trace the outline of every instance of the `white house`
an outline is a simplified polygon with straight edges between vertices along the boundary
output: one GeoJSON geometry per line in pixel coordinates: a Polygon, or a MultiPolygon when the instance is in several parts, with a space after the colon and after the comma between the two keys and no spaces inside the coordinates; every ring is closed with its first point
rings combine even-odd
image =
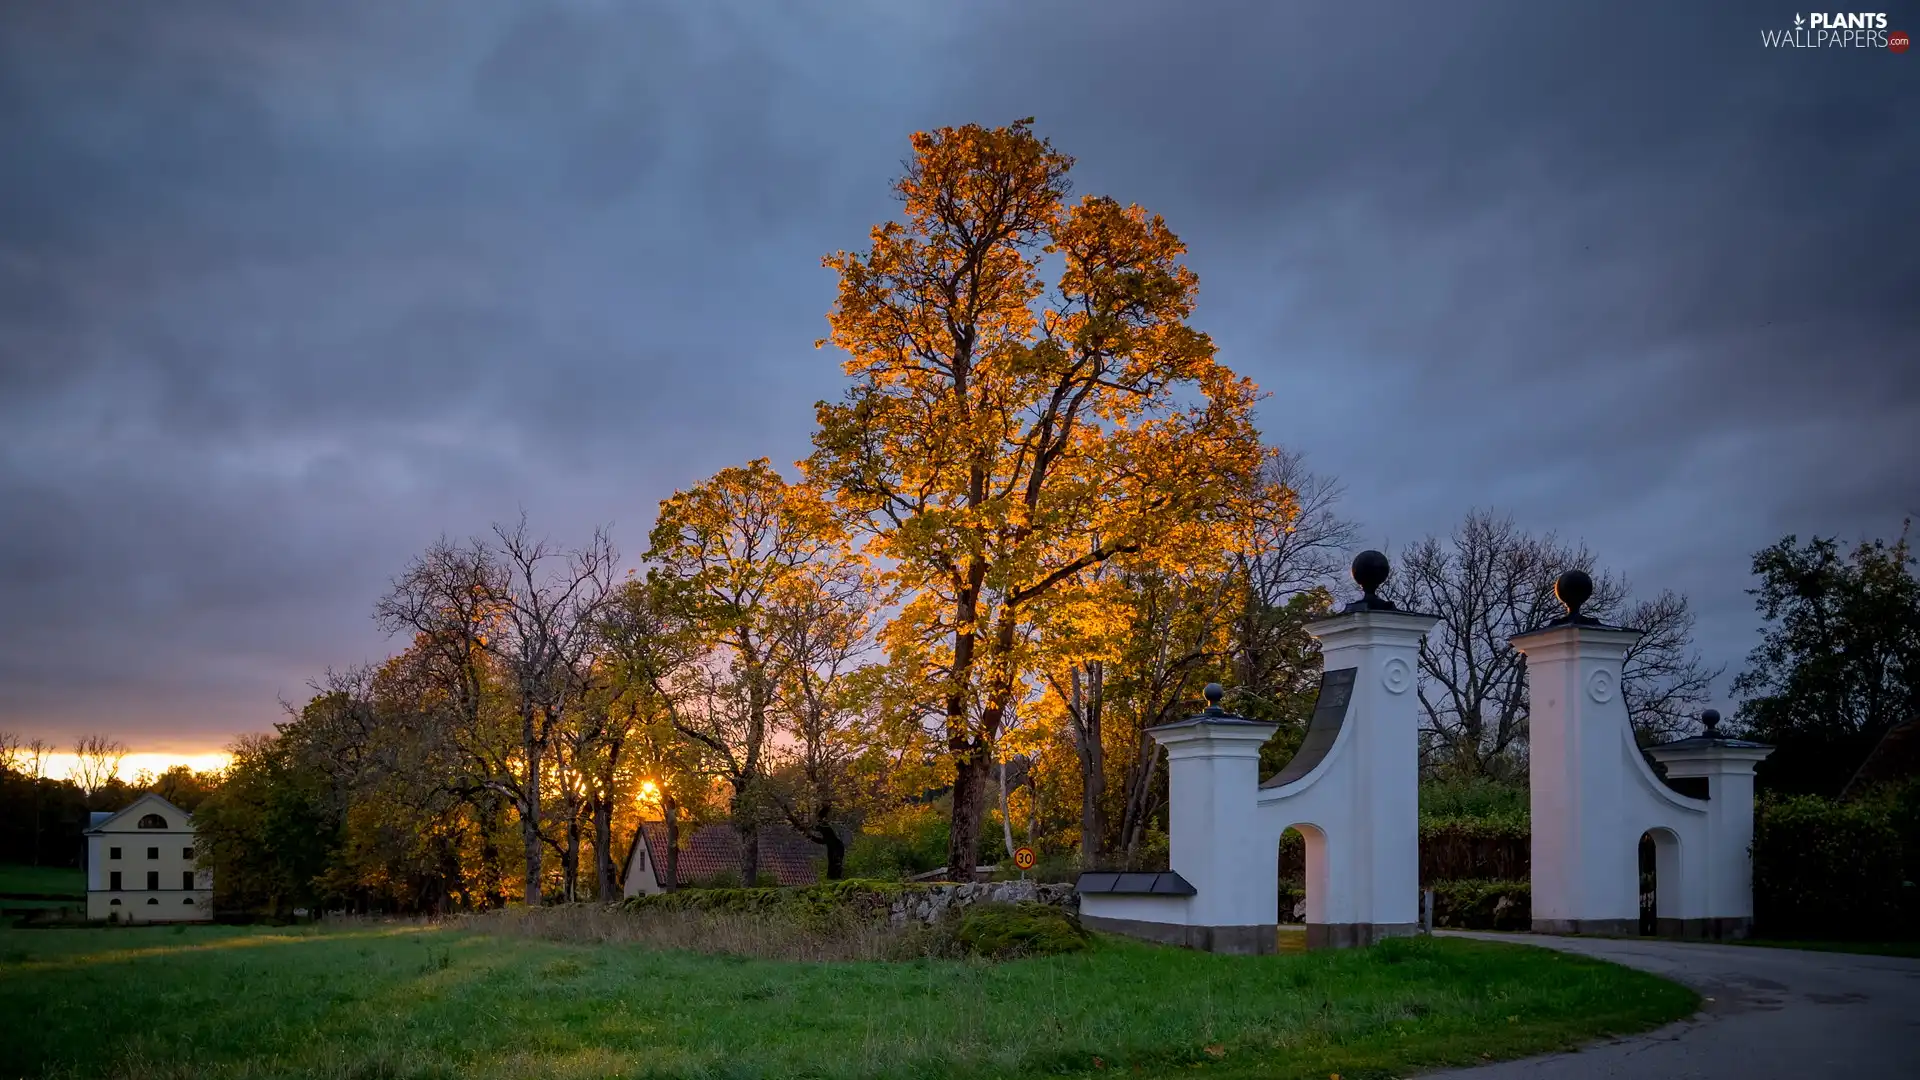
{"type": "Polygon", "coordinates": [[[129,923],[208,921],[212,918],[211,872],[196,867],[195,834],[190,814],[156,794],[144,794],[116,813],[94,813],[87,832],[88,919],[129,923]]]}

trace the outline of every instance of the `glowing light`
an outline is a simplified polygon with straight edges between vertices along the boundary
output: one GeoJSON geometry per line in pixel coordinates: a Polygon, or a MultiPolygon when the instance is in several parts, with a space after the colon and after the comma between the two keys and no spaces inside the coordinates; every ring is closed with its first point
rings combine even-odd
{"type": "MultiPolygon", "coordinates": [[[[222,771],[231,764],[231,755],[224,752],[183,753],[155,752],[135,752],[127,754],[120,763],[117,775],[124,781],[130,782],[143,770],[157,776],[173,765],[185,765],[195,771],[222,771]]],[[[77,757],[69,752],[55,752],[47,755],[44,767],[45,775],[52,779],[73,779],[77,774],[77,757]]]]}
{"type": "Polygon", "coordinates": [[[662,814],[661,791],[658,782],[652,779],[645,779],[639,784],[636,796],[636,802],[641,808],[642,816],[662,814]]]}

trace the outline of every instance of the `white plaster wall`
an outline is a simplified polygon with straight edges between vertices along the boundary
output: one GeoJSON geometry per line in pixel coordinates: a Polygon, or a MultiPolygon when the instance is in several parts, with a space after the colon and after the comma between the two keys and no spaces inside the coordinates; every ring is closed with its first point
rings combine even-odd
{"type": "Polygon", "coordinates": [[[1418,921],[1418,704],[1415,692],[1419,642],[1435,621],[1432,617],[1407,613],[1370,611],[1339,616],[1312,624],[1311,631],[1321,642],[1325,670],[1357,669],[1347,717],[1333,748],[1314,772],[1287,786],[1261,793],[1259,803],[1267,845],[1277,850],[1280,833],[1289,826],[1313,825],[1325,836],[1324,866],[1316,867],[1309,835],[1308,914],[1309,923],[1411,924],[1418,921]]]}
{"type": "MultiPolygon", "coordinates": [[[[1716,844],[1711,815],[1726,808],[1718,802],[1689,798],[1672,791],[1651,771],[1634,740],[1619,682],[1626,650],[1639,636],[1636,632],[1589,626],[1561,626],[1517,637],[1513,643],[1526,655],[1530,686],[1529,708],[1532,907],[1534,920],[1637,920],[1639,916],[1638,845],[1644,832],[1664,830],[1656,839],[1657,916],[1664,918],[1702,918],[1733,914],[1716,908],[1712,878],[1727,875],[1727,844],[1716,844]]],[[[1746,844],[1741,843],[1737,862],[1746,861],[1746,844]]]]}
{"type": "Polygon", "coordinates": [[[1140,895],[1088,893],[1080,896],[1080,913],[1084,916],[1120,919],[1177,925],[1211,925],[1192,918],[1188,907],[1191,897],[1155,895],[1140,895]]]}
{"type": "Polygon", "coordinates": [[[1094,894],[1081,896],[1082,912],[1097,917],[1204,926],[1270,925],[1278,921],[1277,879],[1279,838],[1286,827],[1298,827],[1307,838],[1307,922],[1315,924],[1411,924],[1418,921],[1418,708],[1414,692],[1419,642],[1435,619],[1401,612],[1367,611],[1317,621],[1309,629],[1322,643],[1325,670],[1357,669],[1347,715],[1333,746],[1312,773],[1283,788],[1260,790],[1258,750],[1276,728],[1273,724],[1207,723],[1174,726],[1154,732],[1169,757],[1171,867],[1197,889],[1191,898],[1094,894]]]}
{"type": "Polygon", "coordinates": [[[1277,843],[1266,843],[1254,805],[1259,779],[1259,748],[1277,728],[1271,724],[1229,723],[1175,728],[1156,736],[1166,746],[1169,762],[1170,806],[1170,867],[1195,887],[1197,895],[1186,899],[1184,910],[1188,924],[1208,926],[1266,925],[1277,922],[1277,843]]]}

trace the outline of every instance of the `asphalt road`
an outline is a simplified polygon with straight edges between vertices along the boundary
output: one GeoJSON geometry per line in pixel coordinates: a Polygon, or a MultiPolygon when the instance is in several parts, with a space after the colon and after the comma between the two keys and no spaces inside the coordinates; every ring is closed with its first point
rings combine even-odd
{"type": "Polygon", "coordinates": [[[1599,958],[1655,973],[1693,987],[1707,999],[1699,1015],[1648,1034],[1597,1044],[1576,1052],[1428,1075],[1431,1080],[1595,1080],[1615,1077],[1651,1080],[1786,1080],[1920,1078],[1920,960],[1756,947],[1652,941],[1461,933],[1465,936],[1549,947],[1599,958]]]}

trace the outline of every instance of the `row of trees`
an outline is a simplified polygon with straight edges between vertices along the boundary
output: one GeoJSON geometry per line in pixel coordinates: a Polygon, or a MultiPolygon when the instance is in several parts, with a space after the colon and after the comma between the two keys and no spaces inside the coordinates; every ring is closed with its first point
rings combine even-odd
{"type": "MultiPolygon", "coordinates": [[[[793,827],[821,842],[832,874],[855,827],[904,806],[937,806],[946,820],[946,864],[961,873],[1022,830],[1046,849],[1073,849],[1084,866],[1145,860],[1165,829],[1165,766],[1145,729],[1196,709],[1205,682],[1223,682],[1233,709],[1282,723],[1267,756],[1275,769],[1301,740],[1319,666],[1307,621],[1332,609],[1357,533],[1338,511],[1339,487],[1255,431],[1256,387],[1219,362],[1209,337],[1189,325],[1198,284],[1178,239],[1158,216],[1102,196],[1068,199],[1070,160],[1022,123],[920,133],[896,190],[902,214],[873,230],[866,249],[827,257],[840,282],[824,341],[844,353],[845,395],[817,405],[812,451],[790,478],[763,459],[723,471],[663,501],[642,560],[627,570],[605,532],[563,550],[516,524],[475,540],[436,542],[396,576],[374,614],[405,646],[382,665],[326,676],[272,736],[243,740],[224,784],[199,811],[203,843],[228,901],[278,906],[326,900],[416,908],[612,894],[635,822],[728,822],[741,836],[741,878],[754,881],[760,830],[793,827]]],[[[1449,536],[1429,538],[1399,555],[1389,595],[1443,619],[1421,656],[1428,767],[1455,774],[1513,776],[1525,767],[1525,667],[1504,641],[1554,615],[1553,577],[1576,566],[1596,576],[1595,614],[1650,630],[1629,658],[1625,690],[1635,724],[1649,740],[1678,731],[1715,676],[1691,654],[1688,604],[1671,592],[1637,602],[1582,549],[1477,511],[1449,536]]]]}
{"type": "Polygon", "coordinates": [[[0,728],[0,862],[66,866],[76,865],[89,812],[118,809],[143,792],[155,792],[192,811],[219,783],[219,776],[176,765],[156,774],[143,769],[129,780],[119,775],[129,747],[117,740],[98,733],[82,736],[69,745],[72,765],[66,777],[49,776],[57,748],[51,742],[0,728]]]}
{"type": "MultiPolygon", "coordinates": [[[[1071,160],[1021,123],[920,133],[896,190],[903,214],[873,229],[867,249],[828,257],[840,281],[825,340],[845,354],[846,394],[817,406],[813,450],[791,480],[762,460],[724,471],[662,502],[643,565],[625,573],[606,534],[564,552],[532,537],[523,522],[483,540],[437,543],[396,578],[376,617],[409,645],[379,669],[332,676],[273,740],[242,745],[228,786],[202,823],[235,858],[282,835],[332,837],[333,892],[375,890],[421,903],[477,903],[585,893],[583,857],[598,895],[615,888],[623,836],[637,814],[723,818],[741,834],[742,878],[754,881],[758,830],[781,821],[820,840],[835,873],[844,836],[864,815],[939,792],[948,822],[946,864],[964,873],[980,855],[992,819],[1009,845],[1016,820],[1076,846],[1084,863],[1137,858],[1164,819],[1164,772],[1146,728],[1194,708],[1207,680],[1229,684],[1235,709],[1285,722],[1271,755],[1290,754],[1310,707],[1318,661],[1305,621],[1328,610],[1354,531],[1336,512],[1337,486],[1261,440],[1251,419],[1257,389],[1217,360],[1211,339],[1189,325],[1197,287],[1180,242],[1159,217],[1102,196],[1068,199],[1071,160]],[[275,784],[300,794],[272,813],[275,784]]],[[[1443,613],[1447,623],[1423,664],[1433,758],[1471,772],[1513,767],[1524,738],[1524,672],[1503,639],[1543,618],[1553,575],[1592,557],[1477,513],[1457,535],[1412,550],[1395,582],[1408,605],[1443,613]]],[[[1603,576],[1599,611],[1658,621],[1629,678],[1649,732],[1668,728],[1711,678],[1685,652],[1690,619],[1683,599],[1667,595],[1630,612],[1624,583],[1603,576]]],[[[255,891],[288,896],[312,869],[299,860],[255,891]]]]}

